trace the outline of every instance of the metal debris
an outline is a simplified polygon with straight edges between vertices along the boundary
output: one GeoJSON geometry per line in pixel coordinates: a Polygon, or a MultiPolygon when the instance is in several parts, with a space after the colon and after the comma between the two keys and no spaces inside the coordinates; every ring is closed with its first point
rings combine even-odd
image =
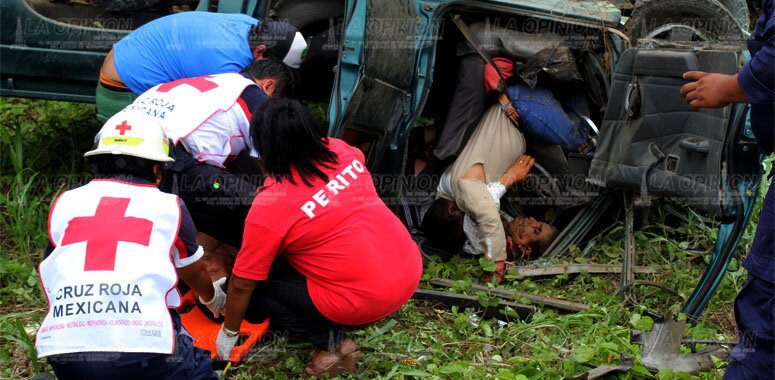
{"type": "MultiPolygon", "coordinates": [[[[622,273],[622,265],[594,264],[561,264],[559,265],[544,265],[522,266],[506,266],[509,271],[515,271],[524,277],[555,276],[553,275],[586,273],[593,274],[618,274],[622,273]]],[[[632,272],[640,274],[657,274],[657,269],[651,267],[640,266],[634,266],[632,272]]]]}
{"type": "MultiPolygon", "coordinates": [[[[471,286],[471,290],[487,292],[488,294],[511,300],[522,298],[526,299],[535,304],[542,305],[546,307],[569,312],[577,312],[586,310],[590,307],[586,304],[570,301],[562,300],[525,293],[496,288],[492,288],[481,285],[475,284],[471,286]]],[[[430,280],[430,285],[445,287],[454,287],[454,281],[446,279],[436,278],[430,280]]]]}
{"type": "Polygon", "coordinates": [[[536,310],[534,306],[518,304],[514,302],[504,301],[500,301],[497,307],[484,308],[477,297],[464,295],[448,292],[418,288],[412,298],[420,300],[426,300],[440,302],[448,306],[457,306],[461,308],[471,307],[483,311],[483,318],[495,318],[508,320],[512,318],[502,313],[500,309],[507,306],[511,307],[522,320],[529,318],[536,310]]]}

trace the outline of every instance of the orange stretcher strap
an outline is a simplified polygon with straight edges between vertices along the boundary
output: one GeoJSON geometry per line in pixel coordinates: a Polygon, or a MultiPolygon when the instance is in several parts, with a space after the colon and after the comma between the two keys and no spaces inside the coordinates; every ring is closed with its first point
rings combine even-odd
{"type": "Polygon", "coordinates": [[[499,100],[502,109],[506,114],[511,121],[512,121],[513,125],[519,129],[519,116],[517,111],[515,107],[509,98],[505,93],[501,93],[499,100]]]}
{"type": "Polygon", "coordinates": [[[128,88],[123,82],[114,80],[114,79],[109,78],[105,75],[104,74],[102,69],[100,70],[99,79],[100,83],[110,86],[124,89],[128,89],[128,88]]]}
{"type": "MultiPolygon", "coordinates": [[[[192,291],[189,291],[182,299],[179,310],[190,306],[194,307],[186,313],[181,313],[181,318],[183,326],[189,333],[193,337],[195,346],[210,351],[213,359],[217,358],[216,341],[221,325],[220,323],[213,321],[203,314],[201,310],[196,306],[192,291]]],[[[239,363],[242,359],[259,341],[264,336],[268,329],[269,325],[268,319],[259,324],[254,324],[243,320],[239,332],[241,337],[247,337],[244,342],[234,347],[231,352],[229,360],[235,364],[239,363]]]]}

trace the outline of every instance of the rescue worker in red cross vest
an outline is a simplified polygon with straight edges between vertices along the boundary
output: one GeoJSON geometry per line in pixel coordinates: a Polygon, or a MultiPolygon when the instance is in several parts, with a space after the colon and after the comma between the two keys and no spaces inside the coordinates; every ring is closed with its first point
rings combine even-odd
{"type": "Polygon", "coordinates": [[[161,192],[157,187],[163,175],[163,166],[175,160],[169,155],[170,146],[158,121],[139,112],[124,112],[108,120],[96,137],[97,147],[85,154],[95,176],[87,185],[62,193],[52,206],[49,216],[49,242],[38,270],[50,306],[37,334],[36,346],[39,357],[46,357],[58,379],[218,379],[212,368],[209,352],[194,347],[192,337],[183,329],[179,315],[173,308],[179,305],[180,296],[176,289],[179,277],[217,313],[224,307],[226,296],[219,286],[213,286],[202,262],[203,250],[195,242],[194,225],[184,204],[177,196],[161,192]]]}
{"type": "Polygon", "coordinates": [[[214,280],[228,275],[242,241],[242,233],[245,219],[256,190],[261,182],[261,174],[254,158],[257,154],[249,137],[249,123],[252,109],[272,97],[282,97],[291,84],[289,69],[280,61],[270,57],[252,62],[240,73],[229,73],[182,79],[155,86],[144,93],[121,112],[141,112],[159,122],[168,136],[173,140],[175,161],[160,188],[164,191],[178,194],[188,207],[198,233],[197,242],[205,249],[205,261],[214,280]]]}

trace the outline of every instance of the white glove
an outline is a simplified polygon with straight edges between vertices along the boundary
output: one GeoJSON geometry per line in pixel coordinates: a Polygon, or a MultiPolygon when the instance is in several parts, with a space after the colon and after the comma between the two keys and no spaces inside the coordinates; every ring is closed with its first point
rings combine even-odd
{"type": "Polygon", "coordinates": [[[219,331],[216,341],[217,352],[219,359],[224,360],[228,360],[231,352],[237,341],[239,337],[239,334],[235,335],[231,337],[226,334],[224,325],[219,331]]]}
{"type": "Polygon", "coordinates": [[[206,302],[199,296],[199,300],[202,304],[206,305],[213,314],[215,318],[218,318],[222,313],[226,303],[226,293],[222,290],[222,286],[228,278],[223,277],[214,282],[213,281],[214,292],[214,296],[210,301],[206,302]]]}

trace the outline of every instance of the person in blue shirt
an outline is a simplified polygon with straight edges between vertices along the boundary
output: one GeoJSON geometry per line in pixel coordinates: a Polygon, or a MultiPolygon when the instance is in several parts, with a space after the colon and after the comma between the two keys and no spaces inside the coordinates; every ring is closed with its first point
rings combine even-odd
{"type": "MultiPolygon", "coordinates": [[[[752,247],[743,265],[748,272],[747,281],[735,300],[735,314],[739,332],[740,343],[733,349],[731,361],[723,379],[772,379],[775,373],[775,187],[771,184],[765,198],[752,247]]],[[[723,107],[731,103],[750,103],[750,122],[760,148],[764,154],[772,154],[775,147],[775,0],[762,0],[762,12],[748,46],[752,58],[737,75],[728,75],[691,71],[684,74],[684,78],[691,81],[682,87],[681,94],[693,109],[723,107]]]]}
{"type": "Polygon", "coordinates": [[[97,118],[103,122],[132,102],[138,95],[159,84],[185,78],[240,71],[254,60],[271,57],[282,62],[290,69],[296,69],[300,67],[307,44],[300,32],[293,26],[285,22],[271,21],[262,22],[245,14],[225,14],[193,11],[174,14],[156,19],[133,31],[119,41],[107,55],[100,72],[100,78],[96,92],[97,118]]]}

